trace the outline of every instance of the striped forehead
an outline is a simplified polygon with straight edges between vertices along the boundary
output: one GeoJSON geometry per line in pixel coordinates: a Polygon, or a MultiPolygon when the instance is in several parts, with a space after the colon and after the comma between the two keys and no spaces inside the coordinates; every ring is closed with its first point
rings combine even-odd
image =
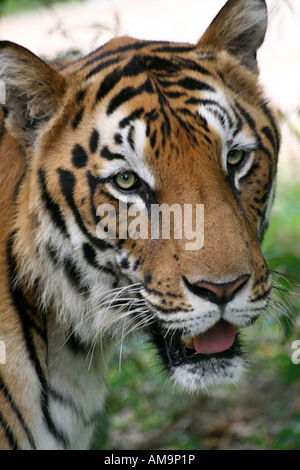
{"type": "Polygon", "coordinates": [[[226,159],[228,148],[256,149],[258,145],[257,139],[251,130],[244,125],[243,116],[238,114],[232,99],[219,87],[215,86],[214,90],[209,90],[205,92],[203,98],[199,102],[197,112],[207,124],[209,128],[213,129],[216,135],[220,138],[222,151],[222,161],[225,171],[227,167],[226,159]],[[228,146],[228,142],[230,142],[230,146],[228,146]]]}
{"type": "Polygon", "coordinates": [[[238,114],[236,107],[236,104],[230,95],[224,91],[220,85],[214,84],[211,88],[203,93],[203,97],[199,101],[199,106],[197,110],[198,114],[205,119],[210,126],[216,131],[223,141],[234,138],[236,145],[242,146],[252,146],[253,139],[251,139],[251,135],[243,125],[242,113],[238,114]]]}
{"type": "Polygon", "coordinates": [[[101,138],[101,145],[100,154],[102,158],[102,166],[100,174],[104,178],[123,171],[133,171],[141,178],[153,188],[155,182],[154,177],[146,160],[144,157],[145,153],[146,139],[146,123],[141,119],[128,120],[128,114],[124,111],[119,110],[104,118],[100,116],[95,127],[101,138]]]}
{"type": "MultiPolygon", "coordinates": [[[[196,134],[205,127],[207,142],[211,131],[220,138],[223,150],[222,161],[225,166],[227,142],[233,140],[233,147],[254,149],[257,145],[256,136],[246,124],[244,114],[236,109],[236,98],[220,79],[213,65],[208,63],[206,56],[202,66],[191,49],[189,57],[182,57],[180,48],[171,47],[173,54],[160,56],[158,45],[156,45],[155,54],[135,55],[126,58],[118,55],[113,60],[104,55],[97,66],[93,61],[93,67],[87,74],[86,79],[93,84],[92,89],[94,94],[95,127],[101,136],[102,176],[106,177],[118,172],[128,170],[135,171],[150,187],[154,187],[154,178],[150,160],[146,161],[145,152],[147,136],[153,149],[158,132],[162,134],[160,142],[164,147],[164,142],[173,135],[172,122],[188,132],[190,139],[198,140],[196,134]],[[149,122],[153,128],[150,136],[149,122]],[[107,68],[106,75],[102,72],[107,68]],[[202,118],[199,122],[197,116],[202,118]]],[[[187,52],[186,45],[182,49],[187,52]]],[[[142,45],[137,43],[142,50],[142,45]]],[[[133,47],[133,43],[127,46],[133,47]]]]}

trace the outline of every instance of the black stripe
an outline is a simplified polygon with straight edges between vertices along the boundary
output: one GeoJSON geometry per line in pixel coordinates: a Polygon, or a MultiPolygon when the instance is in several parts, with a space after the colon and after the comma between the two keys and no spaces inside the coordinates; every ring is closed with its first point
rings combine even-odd
{"type": "MultiPolygon", "coordinates": [[[[172,115],[176,118],[180,125],[188,134],[194,143],[197,143],[197,140],[190,127],[187,122],[180,117],[172,108],[169,108],[172,115]]],[[[199,116],[202,120],[202,125],[203,123],[203,117],[199,116]]]]}
{"type": "Polygon", "coordinates": [[[260,140],[260,138],[258,135],[257,130],[255,122],[248,112],[246,111],[244,107],[242,107],[236,100],[235,105],[236,107],[240,113],[242,117],[244,117],[248,124],[250,128],[256,136],[258,136],[258,140],[260,140]]]}
{"type": "Polygon", "coordinates": [[[120,267],[124,269],[129,269],[130,265],[129,260],[127,257],[125,257],[121,260],[120,265],[120,267]]]}
{"type": "Polygon", "coordinates": [[[129,115],[125,118],[122,119],[119,124],[119,127],[122,129],[129,125],[131,122],[132,121],[138,119],[143,114],[144,110],[143,108],[138,108],[138,109],[134,111],[129,115]]]}
{"type": "MultiPolygon", "coordinates": [[[[206,106],[210,106],[219,108],[222,113],[224,113],[228,121],[230,128],[230,130],[233,126],[233,123],[231,118],[227,110],[217,102],[213,100],[209,99],[201,99],[191,98],[186,101],[186,104],[198,104],[206,106]]],[[[222,115],[218,113],[219,118],[220,116],[222,122],[224,118],[222,115]]]]}
{"type": "MultiPolygon", "coordinates": [[[[159,42],[155,41],[148,41],[140,42],[138,41],[132,44],[128,44],[124,46],[120,46],[119,48],[106,51],[90,59],[82,66],[80,70],[100,60],[115,54],[121,54],[132,50],[136,50],[136,51],[153,44],[159,44],[159,42]]],[[[95,54],[95,51],[86,56],[87,58],[91,55],[95,54]]],[[[102,48],[98,49],[102,51],[102,48]]]]}
{"type": "Polygon", "coordinates": [[[136,89],[132,87],[126,87],[121,90],[110,102],[107,108],[107,115],[109,115],[113,113],[117,108],[134,97],[139,94],[137,89],[136,89]]]}
{"type": "Polygon", "coordinates": [[[141,259],[140,257],[134,262],[133,269],[132,267],[133,271],[136,271],[138,267],[140,264],[141,259]]]}
{"type": "Polygon", "coordinates": [[[46,248],[51,259],[54,264],[57,264],[61,262],[60,255],[59,257],[59,253],[56,249],[56,248],[51,245],[49,244],[51,243],[47,243],[46,248]]]}
{"type": "Polygon", "coordinates": [[[256,125],[254,120],[246,110],[236,101],[235,104],[236,107],[239,111],[243,118],[244,117],[247,122],[248,125],[253,132],[257,141],[257,148],[263,151],[266,155],[272,164],[272,157],[270,152],[262,143],[261,137],[257,131],[256,125]]]}
{"type": "Polygon", "coordinates": [[[96,189],[100,182],[99,183],[99,178],[96,177],[92,175],[90,171],[87,171],[87,180],[90,192],[90,206],[91,214],[96,225],[99,221],[99,219],[96,214],[97,210],[94,204],[94,197],[96,189]]]}
{"type": "Polygon", "coordinates": [[[165,45],[163,44],[158,47],[153,49],[154,52],[165,52],[170,53],[168,52],[179,53],[184,53],[192,51],[195,49],[195,46],[187,45],[177,45],[175,42],[173,46],[172,43],[166,42],[165,45]]]}
{"type": "Polygon", "coordinates": [[[85,296],[88,294],[89,286],[85,285],[82,280],[81,274],[76,265],[73,261],[71,257],[65,257],[63,261],[63,263],[64,271],[67,277],[71,284],[77,292],[85,296]]]}
{"type": "Polygon", "coordinates": [[[127,140],[132,150],[135,151],[135,145],[134,141],[135,129],[133,125],[130,128],[127,136],[127,140]]]}
{"type": "Polygon", "coordinates": [[[273,135],[270,128],[266,126],[262,128],[261,131],[266,137],[269,141],[270,142],[274,152],[276,153],[277,149],[277,143],[276,143],[273,135]]]}
{"type": "Polygon", "coordinates": [[[135,77],[144,72],[145,72],[146,68],[143,56],[137,56],[135,55],[124,67],[121,71],[122,78],[123,77],[135,77]]]}
{"type": "Polygon", "coordinates": [[[180,64],[184,69],[195,71],[203,75],[212,76],[212,73],[204,67],[197,62],[183,57],[176,57],[175,59],[176,63],[180,64]]]}
{"type": "Polygon", "coordinates": [[[94,154],[97,150],[99,143],[100,137],[99,133],[95,128],[92,133],[89,142],[89,148],[91,153],[94,154]]]}
{"type": "Polygon", "coordinates": [[[124,161],[124,157],[123,155],[118,153],[114,153],[109,150],[107,146],[106,146],[102,148],[101,152],[101,156],[106,159],[108,160],[119,159],[123,159],[124,161]]]}
{"type": "Polygon", "coordinates": [[[50,195],[47,190],[46,183],[45,171],[41,169],[38,172],[39,178],[42,194],[42,200],[44,201],[46,209],[48,212],[54,225],[67,237],[69,237],[66,227],[65,222],[63,218],[58,205],[52,199],[50,195]]]}
{"type": "Polygon", "coordinates": [[[174,60],[172,60],[157,56],[151,56],[147,55],[149,56],[142,56],[142,59],[146,66],[148,70],[157,72],[162,73],[173,74],[179,71],[179,69],[178,65],[176,65],[174,60]]]}
{"type": "MultiPolygon", "coordinates": [[[[197,116],[197,120],[200,120],[201,127],[207,132],[210,132],[210,130],[208,126],[208,123],[205,117],[198,113],[197,112],[196,118],[197,116]]],[[[189,115],[195,117],[195,115],[188,110],[189,115]]]]}
{"type": "MultiPolygon", "coordinates": [[[[128,77],[134,77],[142,73],[146,70],[145,58],[140,56],[135,56],[122,68],[118,67],[113,70],[110,74],[106,76],[100,85],[96,98],[96,102],[100,99],[107,95],[118,82],[121,78],[128,77]]],[[[121,58],[119,57],[110,60],[98,65],[94,70],[99,71],[104,67],[120,62],[121,58]]],[[[91,71],[87,76],[88,78],[91,74],[91,71]]],[[[177,66],[173,69],[176,70],[177,66]]]]}
{"type": "Polygon", "coordinates": [[[76,222],[81,231],[83,232],[92,244],[101,250],[105,250],[113,246],[106,241],[97,238],[90,234],[86,228],[82,220],[74,200],[75,178],[73,174],[69,171],[58,168],[57,172],[59,175],[59,180],[61,188],[62,193],[72,212],[76,222]]]}
{"type": "Polygon", "coordinates": [[[68,441],[66,436],[61,432],[57,430],[50,414],[49,408],[48,383],[37,354],[34,343],[34,338],[31,331],[31,321],[29,315],[29,311],[34,316],[42,315],[42,312],[37,311],[33,306],[29,304],[19,285],[16,285],[15,280],[17,277],[17,267],[15,259],[12,253],[12,248],[14,235],[12,232],[8,246],[8,259],[10,270],[10,287],[11,297],[18,313],[23,332],[24,340],[28,355],[40,383],[40,404],[44,420],[48,430],[55,438],[59,442],[65,447],[67,447],[68,441]]]}
{"type": "Polygon", "coordinates": [[[152,110],[146,113],[145,114],[145,118],[148,122],[152,122],[153,120],[153,122],[157,121],[158,117],[159,119],[159,114],[157,110],[156,109],[152,109],[152,110]]]}
{"type": "Polygon", "coordinates": [[[117,133],[115,133],[114,138],[114,140],[117,145],[121,145],[123,142],[123,138],[121,134],[117,133]]]}
{"type": "Polygon", "coordinates": [[[121,56],[117,56],[116,58],[112,59],[102,62],[95,67],[86,75],[86,79],[88,79],[92,76],[103,70],[108,67],[115,64],[120,62],[122,60],[121,56]]]}
{"type": "Polygon", "coordinates": [[[113,113],[116,109],[126,102],[139,95],[145,92],[150,93],[148,94],[153,94],[153,87],[152,87],[150,79],[147,79],[141,86],[137,88],[129,87],[123,88],[110,102],[107,109],[107,115],[109,115],[113,113]]]}
{"type": "Polygon", "coordinates": [[[66,344],[70,349],[73,354],[79,355],[79,354],[83,355],[87,357],[90,350],[91,350],[92,344],[83,341],[82,338],[78,337],[75,331],[74,330],[70,332],[69,332],[67,328],[67,339],[66,344]]]}
{"type": "MultiPolygon", "coordinates": [[[[86,418],[84,416],[84,412],[82,408],[78,406],[78,404],[71,398],[73,397],[63,395],[62,393],[57,391],[58,390],[51,389],[50,392],[53,399],[61,404],[62,406],[67,407],[73,411],[81,420],[85,427],[86,426],[90,426],[94,424],[98,421],[101,414],[101,412],[97,412],[93,413],[90,417],[86,418]]],[[[85,348],[85,352],[88,353],[88,348],[85,348]]],[[[68,342],[69,344],[69,339],[68,342]]]]}
{"type": "Polygon", "coordinates": [[[75,116],[74,120],[72,121],[71,128],[75,130],[79,125],[82,120],[84,112],[84,108],[82,106],[75,116]]]}
{"type": "MultiPolygon", "coordinates": [[[[3,136],[4,136],[6,128],[5,130],[5,108],[3,106],[2,108],[4,116],[4,118],[1,119],[1,116],[0,119],[1,122],[0,127],[0,144],[1,144],[3,136]]],[[[0,107],[1,109],[1,105],[0,103],[0,107]]]]}
{"type": "MultiPolygon", "coordinates": [[[[51,389],[50,392],[52,398],[57,401],[64,406],[68,407],[69,408],[77,414],[78,416],[82,417],[84,411],[80,408],[78,406],[73,400],[72,397],[67,397],[61,393],[54,389],[51,389]]],[[[85,352],[88,352],[88,348],[85,348],[85,352]]]]}
{"type": "MultiPolygon", "coordinates": [[[[201,126],[201,130],[203,131],[203,130],[209,133],[210,131],[206,120],[201,114],[197,113],[196,115],[186,108],[179,108],[181,109],[177,109],[177,111],[185,116],[188,116],[194,120],[196,120],[197,124],[201,126]]],[[[203,133],[202,132],[202,137],[204,137],[207,141],[207,142],[211,143],[211,141],[207,135],[203,133]]],[[[190,128],[195,131],[196,130],[194,126],[193,126],[187,122],[186,123],[188,126],[188,123],[190,128]]],[[[224,120],[220,121],[222,122],[224,126],[224,120]]]]}
{"type": "Polygon", "coordinates": [[[265,192],[262,196],[261,198],[254,197],[253,201],[256,203],[261,204],[265,204],[269,196],[269,192],[270,188],[268,183],[264,188],[265,192]]]}
{"type": "Polygon", "coordinates": [[[101,100],[118,84],[122,77],[120,73],[120,69],[116,68],[102,80],[97,93],[96,96],[95,104],[97,104],[97,102],[101,100]]]}
{"type": "Polygon", "coordinates": [[[101,265],[97,262],[96,253],[95,249],[90,244],[86,243],[84,243],[82,248],[84,257],[88,264],[98,270],[102,271],[115,277],[117,277],[117,274],[113,269],[106,265],[104,266],[101,265]]]}
{"type": "Polygon", "coordinates": [[[261,106],[262,109],[264,113],[269,120],[275,136],[276,145],[275,147],[277,153],[279,151],[280,141],[280,134],[278,130],[278,127],[272,113],[265,102],[261,106]]]}
{"type": "Polygon", "coordinates": [[[156,141],[156,139],[157,133],[155,129],[151,136],[150,141],[151,148],[154,148],[156,141]]]}
{"type": "Polygon", "coordinates": [[[234,114],[237,121],[235,129],[233,133],[233,137],[235,137],[243,128],[243,121],[233,106],[230,106],[230,107],[234,114]]]}
{"type": "Polygon", "coordinates": [[[26,423],[25,422],[21,412],[20,411],[15,401],[4,382],[2,377],[0,375],[0,390],[3,394],[9,403],[12,409],[15,413],[27,437],[31,447],[35,450],[36,448],[33,436],[26,423]]]}
{"type": "Polygon", "coordinates": [[[96,252],[94,248],[90,244],[86,243],[84,243],[82,248],[83,250],[83,254],[85,258],[85,259],[88,263],[90,265],[97,269],[99,268],[99,264],[97,263],[96,256],[96,252]]]}
{"type": "Polygon", "coordinates": [[[175,82],[164,82],[164,86],[168,86],[177,85],[182,87],[182,88],[194,91],[196,90],[199,91],[208,91],[215,92],[215,89],[211,86],[204,82],[194,78],[190,77],[186,77],[184,78],[179,80],[175,82]]]}
{"type": "MultiPolygon", "coordinates": [[[[171,56],[170,60],[162,57],[156,56],[143,55],[142,59],[146,66],[148,70],[155,73],[160,75],[173,74],[177,73],[183,69],[191,71],[194,71],[203,75],[210,76],[212,75],[208,70],[198,63],[192,60],[181,57],[171,56]]],[[[176,48],[171,51],[176,53],[176,48]]]]}
{"type": "MultiPolygon", "coordinates": [[[[169,117],[165,109],[166,106],[169,110],[170,108],[169,103],[168,103],[163,94],[160,93],[158,89],[157,90],[159,94],[159,98],[160,110],[162,114],[163,115],[165,128],[166,128],[167,136],[170,137],[171,130],[171,126],[169,117]]],[[[164,131],[163,133],[163,139],[164,137],[164,131]]],[[[164,147],[164,143],[163,141],[163,145],[164,147]]]]}
{"type": "Polygon", "coordinates": [[[76,101],[79,103],[83,100],[86,94],[87,90],[85,89],[78,91],[76,95],[76,101]]]}
{"type": "Polygon", "coordinates": [[[262,214],[263,214],[261,210],[257,207],[252,204],[250,204],[250,208],[256,213],[259,218],[261,218],[262,214]]]}
{"type": "Polygon", "coordinates": [[[154,191],[149,184],[142,180],[141,179],[139,190],[138,188],[138,193],[144,202],[149,214],[148,217],[150,216],[150,212],[152,204],[157,204],[154,191]]]}
{"type": "Polygon", "coordinates": [[[20,450],[19,446],[18,446],[16,438],[13,433],[10,427],[0,411],[0,424],[2,427],[6,438],[12,450],[20,450]]]}
{"type": "Polygon", "coordinates": [[[186,92],[170,91],[164,91],[164,94],[169,98],[173,99],[180,98],[186,96],[186,92]]]}
{"type": "Polygon", "coordinates": [[[82,146],[78,144],[76,144],[72,150],[72,161],[73,165],[77,168],[82,168],[86,166],[88,159],[87,153],[86,152],[82,146]]]}

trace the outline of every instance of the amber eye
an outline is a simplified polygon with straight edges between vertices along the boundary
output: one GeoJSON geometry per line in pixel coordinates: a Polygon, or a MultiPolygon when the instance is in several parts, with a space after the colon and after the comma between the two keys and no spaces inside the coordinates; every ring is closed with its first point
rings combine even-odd
{"type": "Polygon", "coordinates": [[[230,166],[235,167],[236,167],[240,166],[245,159],[247,153],[245,150],[241,149],[234,149],[230,151],[229,150],[227,157],[227,162],[230,166]]]}
{"type": "Polygon", "coordinates": [[[132,172],[125,172],[119,174],[114,177],[114,181],[117,186],[121,189],[125,191],[133,190],[137,183],[138,179],[136,175],[132,172]]]}

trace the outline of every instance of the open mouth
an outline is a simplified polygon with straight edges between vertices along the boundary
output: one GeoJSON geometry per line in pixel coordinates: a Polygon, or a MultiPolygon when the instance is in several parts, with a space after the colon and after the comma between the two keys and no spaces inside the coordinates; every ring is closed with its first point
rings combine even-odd
{"type": "Polygon", "coordinates": [[[180,331],[167,333],[164,334],[162,330],[155,328],[152,333],[154,342],[155,342],[159,352],[168,368],[172,368],[188,364],[196,365],[198,363],[200,368],[204,361],[210,361],[213,359],[229,359],[233,358],[241,353],[237,329],[236,327],[223,320],[219,320],[212,328],[201,334],[196,336],[186,337],[180,331]]]}

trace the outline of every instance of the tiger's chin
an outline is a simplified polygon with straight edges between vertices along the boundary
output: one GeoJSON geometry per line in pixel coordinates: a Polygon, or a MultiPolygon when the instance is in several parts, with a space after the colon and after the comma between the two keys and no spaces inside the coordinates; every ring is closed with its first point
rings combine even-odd
{"type": "Polygon", "coordinates": [[[208,354],[201,354],[191,347],[187,347],[185,343],[182,339],[183,336],[181,332],[164,333],[156,327],[152,332],[152,337],[170,377],[176,386],[186,392],[195,394],[201,392],[210,393],[217,388],[221,388],[228,385],[237,384],[240,382],[246,370],[246,360],[241,349],[239,335],[236,334],[232,345],[227,349],[221,352],[208,354]]]}
{"type": "Polygon", "coordinates": [[[236,357],[229,360],[214,357],[203,360],[198,365],[186,364],[170,368],[170,374],[171,378],[177,387],[181,389],[185,392],[195,394],[200,392],[204,392],[210,394],[218,388],[222,388],[228,385],[237,385],[241,380],[245,371],[245,360],[241,357],[236,357]]]}

